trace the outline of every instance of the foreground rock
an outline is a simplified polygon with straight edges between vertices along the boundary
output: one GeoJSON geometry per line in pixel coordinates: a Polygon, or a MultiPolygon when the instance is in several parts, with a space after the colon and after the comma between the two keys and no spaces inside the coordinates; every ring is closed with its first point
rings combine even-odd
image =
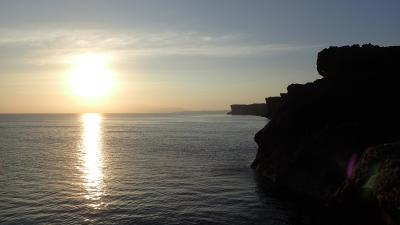
{"type": "Polygon", "coordinates": [[[271,119],[277,115],[282,105],[283,101],[284,100],[280,97],[270,97],[266,98],[266,104],[267,110],[266,117],[270,119],[271,119]]]}
{"type": "Polygon", "coordinates": [[[359,214],[366,213],[374,216],[375,224],[395,224],[400,221],[400,143],[392,143],[369,148],[364,152],[359,161],[357,166],[353,170],[352,165],[349,165],[348,172],[348,178],[338,189],[334,197],[337,204],[343,209],[351,210],[352,213],[357,210],[359,214]],[[378,213],[375,212],[376,209],[380,209],[378,213]]]}
{"type": "MultiPolygon", "coordinates": [[[[256,134],[255,139],[259,147],[257,156],[251,166],[263,176],[277,185],[300,195],[307,196],[325,203],[340,196],[343,205],[352,205],[348,201],[357,201],[350,190],[359,188],[361,183],[350,183],[354,170],[356,175],[360,173],[363,163],[358,164],[358,157],[363,155],[363,161],[367,161],[364,151],[369,147],[400,140],[400,90],[397,78],[400,74],[398,68],[400,64],[400,47],[381,47],[369,45],[357,46],[333,47],[325,49],[318,54],[317,67],[319,72],[324,78],[303,85],[299,84],[292,84],[287,89],[287,94],[282,94],[282,105],[276,112],[272,120],[260,131],[256,134]]],[[[385,187],[375,192],[377,204],[372,204],[370,216],[376,218],[366,222],[383,221],[388,224],[399,224],[397,206],[388,200],[382,199],[399,199],[399,184],[391,181],[387,185],[382,179],[379,187],[385,187]],[[395,191],[382,191],[391,189],[395,191]]],[[[384,177],[395,172],[398,165],[397,161],[383,162],[378,165],[379,177],[384,177]]],[[[393,147],[394,155],[399,154],[400,148],[393,147]]],[[[357,203],[364,207],[362,202],[357,203]]]]}

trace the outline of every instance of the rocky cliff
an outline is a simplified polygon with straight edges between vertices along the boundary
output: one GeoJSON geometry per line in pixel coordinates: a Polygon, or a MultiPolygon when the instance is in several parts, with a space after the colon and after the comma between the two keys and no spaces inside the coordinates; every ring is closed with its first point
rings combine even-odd
{"type": "Polygon", "coordinates": [[[384,147],[376,147],[373,154],[386,156],[375,158],[370,156],[366,149],[400,140],[400,90],[398,81],[400,60],[400,47],[382,47],[370,45],[331,47],[318,53],[317,66],[318,71],[323,78],[307,84],[293,84],[287,87],[287,94],[282,94],[281,105],[269,123],[255,135],[255,140],[259,147],[257,156],[251,166],[264,177],[278,186],[300,195],[312,198],[324,203],[331,202],[339,202],[346,206],[352,205],[358,209],[360,214],[368,209],[372,219],[366,219],[365,224],[399,224],[399,182],[390,177],[399,175],[400,145],[393,145],[389,153],[383,152],[384,147]],[[371,189],[369,197],[371,204],[366,204],[357,197],[355,193],[363,193],[365,186],[371,189]],[[372,179],[378,179],[376,185],[370,185],[372,179]]]}
{"type": "Polygon", "coordinates": [[[280,97],[269,97],[267,98],[266,99],[266,105],[267,109],[266,116],[267,118],[271,119],[277,115],[283,102],[283,99],[280,97]]]}
{"type": "Polygon", "coordinates": [[[279,109],[282,104],[282,98],[280,97],[269,97],[267,98],[266,99],[266,103],[256,103],[247,105],[243,104],[235,104],[231,105],[231,111],[227,113],[229,114],[234,115],[253,115],[266,117],[270,119],[271,119],[276,115],[279,110],[279,109]]]}
{"type": "Polygon", "coordinates": [[[242,104],[235,104],[231,105],[231,111],[227,113],[229,114],[234,115],[247,115],[266,116],[267,112],[266,104],[262,103],[257,103],[253,104],[248,104],[250,105],[242,104]]]}

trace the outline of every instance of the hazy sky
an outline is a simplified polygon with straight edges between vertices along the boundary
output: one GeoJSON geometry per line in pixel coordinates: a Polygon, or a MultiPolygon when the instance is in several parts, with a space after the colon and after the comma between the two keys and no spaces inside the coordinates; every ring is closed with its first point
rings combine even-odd
{"type": "Polygon", "coordinates": [[[358,44],[370,43],[382,45],[400,45],[400,1],[376,0],[351,1],[296,0],[290,1],[223,0],[142,1],[114,0],[102,1],[12,0],[8,1],[2,0],[0,4],[0,113],[59,112],[158,112],[192,110],[227,110],[232,103],[244,103],[263,102],[265,97],[280,94],[291,83],[305,83],[319,78],[315,68],[316,54],[320,50],[331,45],[358,44]],[[70,61],[82,54],[94,54],[105,55],[110,58],[107,65],[114,79],[114,85],[110,93],[94,101],[74,95],[69,87],[68,76],[74,65],[70,61]]]}

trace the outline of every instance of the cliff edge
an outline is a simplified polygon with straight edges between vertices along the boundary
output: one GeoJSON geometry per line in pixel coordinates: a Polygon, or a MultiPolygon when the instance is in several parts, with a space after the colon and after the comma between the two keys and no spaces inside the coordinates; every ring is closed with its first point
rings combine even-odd
{"type": "Polygon", "coordinates": [[[250,115],[261,116],[266,117],[267,113],[267,108],[266,104],[262,103],[256,103],[252,104],[248,104],[250,105],[242,104],[235,104],[231,105],[231,111],[227,113],[229,114],[232,115],[250,115]]]}
{"type": "Polygon", "coordinates": [[[266,98],[266,103],[256,103],[247,105],[243,104],[235,104],[231,105],[231,111],[226,114],[235,115],[253,115],[266,117],[270,119],[272,119],[278,112],[282,104],[282,98],[280,97],[270,97],[266,98]]]}
{"type": "MultiPolygon", "coordinates": [[[[293,84],[287,87],[287,93],[281,95],[281,105],[269,123],[255,135],[255,140],[259,147],[257,155],[251,166],[269,181],[296,194],[309,197],[333,208],[345,208],[352,206],[352,215],[357,223],[368,224],[400,224],[400,182],[393,177],[399,177],[400,165],[400,144],[390,144],[390,152],[385,146],[400,139],[400,87],[399,83],[400,47],[381,47],[368,44],[327,48],[318,53],[317,70],[323,78],[307,84],[293,84]],[[369,216],[362,217],[367,211],[369,216]]],[[[340,224],[345,224],[350,221],[344,216],[340,224]]]]}

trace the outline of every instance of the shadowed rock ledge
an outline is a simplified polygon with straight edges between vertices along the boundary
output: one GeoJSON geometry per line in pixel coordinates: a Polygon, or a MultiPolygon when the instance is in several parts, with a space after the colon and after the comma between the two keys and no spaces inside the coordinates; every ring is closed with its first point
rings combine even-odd
{"type": "Polygon", "coordinates": [[[279,101],[281,106],[276,108],[270,122],[256,134],[255,139],[259,147],[257,155],[252,167],[268,180],[278,186],[298,195],[306,196],[317,201],[326,206],[326,210],[334,212],[336,224],[400,224],[400,144],[387,144],[400,140],[400,87],[399,83],[400,47],[381,47],[368,44],[327,48],[318,53],[317,70],[324,77],[311,83],[289,85],[286,94],[282,94],[279,101]]]}

